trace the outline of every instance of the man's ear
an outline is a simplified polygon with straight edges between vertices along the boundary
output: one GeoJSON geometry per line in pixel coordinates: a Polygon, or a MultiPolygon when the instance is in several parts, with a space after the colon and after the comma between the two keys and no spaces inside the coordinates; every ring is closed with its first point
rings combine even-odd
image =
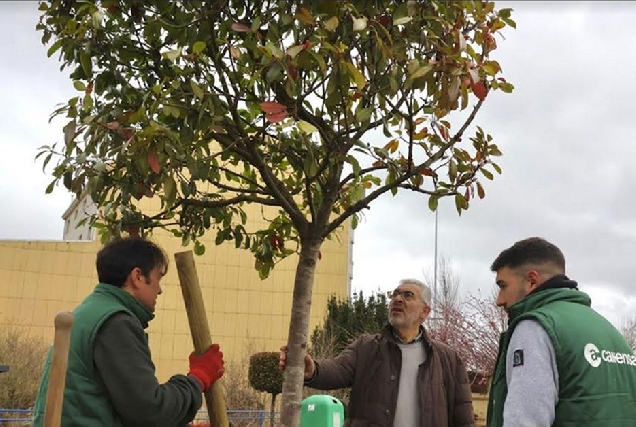
{"type": "Polygon", "coordinates": [[[430,306],[427,305],[426,304],[421,313],[421,320],[423,321],[427,318],[430,313],[431,309],[430,306]]]}
{"type": "Polygon", "coordinates": [[[129,274],[127,281],[133,288],[135,288],[139,287],[145,283],[143,273],[140,268],[136,267],[134,268],[133,268],[129,274]]]}
{"type": "Polygon", "coordinates": [[[535,270],[530,270],[527,274],[527,279],[530,285],[530,289],[531,291],[537,288],[542,283],[540,274],[535,270]]]}

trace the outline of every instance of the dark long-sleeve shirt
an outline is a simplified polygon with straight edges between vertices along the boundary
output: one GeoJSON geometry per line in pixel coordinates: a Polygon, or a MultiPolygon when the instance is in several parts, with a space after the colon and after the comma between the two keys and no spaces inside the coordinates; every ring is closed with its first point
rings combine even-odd
{"type": "Polygon", "coordinates": [[[175,375],[163,384],[159,384],[155,374],[155,366],[152,361],[146,333],[137,319],[125,313],[117,313],[107,320],[99,330],[95,338],[94,355],[94,362],[114,407],[120,415],[124,426],[143,426],[170,427],[186,425],[193,420],[202,404],[202,392],[200,384],[195,378],[183,375],[175,375]]]}

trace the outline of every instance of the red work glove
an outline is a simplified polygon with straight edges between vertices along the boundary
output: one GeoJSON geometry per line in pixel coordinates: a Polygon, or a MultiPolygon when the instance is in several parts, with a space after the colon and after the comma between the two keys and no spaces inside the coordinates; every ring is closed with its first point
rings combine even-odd
{"type": "Polygon", "coordinates": [[[219,349],[219,344],[214,344],[200,356],[192,352],[189,357],[190,368],[188,375],[195,377],[201,383],[204,393],[216,381],[224,374],[225,370],[223,358],[223,353],[219,349]]]}

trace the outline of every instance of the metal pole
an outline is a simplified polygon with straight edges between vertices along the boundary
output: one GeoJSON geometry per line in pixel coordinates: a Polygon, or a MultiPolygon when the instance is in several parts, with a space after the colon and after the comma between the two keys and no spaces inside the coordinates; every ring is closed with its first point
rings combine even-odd
{"type": "Polygon", "coordinates": [[[433,295],[433,301],[436,302],[437,296],[437,285],[438,279],[437,281],[438,261],[438,208],[435,211],[435,225],[434,248],[434,272],[433,295]]]}

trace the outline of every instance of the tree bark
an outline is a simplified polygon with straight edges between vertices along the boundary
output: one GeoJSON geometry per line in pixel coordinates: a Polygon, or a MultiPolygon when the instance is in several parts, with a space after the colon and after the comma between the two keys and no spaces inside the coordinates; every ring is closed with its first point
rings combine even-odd
{"type": "Polygon", "coordinates": [[[316,265],[320,248],[322,243],[322,239],[307,239],[308,241],[301,240],[301,247],[300,258],[297,266],[294,286],[292,308],[287,345],[288,349],[283,385],[280,426],[285,427],[298,427],[300,422],[300,408],[304,378],[304,359],[307,349],[309,324],[312,294],[316,265]]]}

